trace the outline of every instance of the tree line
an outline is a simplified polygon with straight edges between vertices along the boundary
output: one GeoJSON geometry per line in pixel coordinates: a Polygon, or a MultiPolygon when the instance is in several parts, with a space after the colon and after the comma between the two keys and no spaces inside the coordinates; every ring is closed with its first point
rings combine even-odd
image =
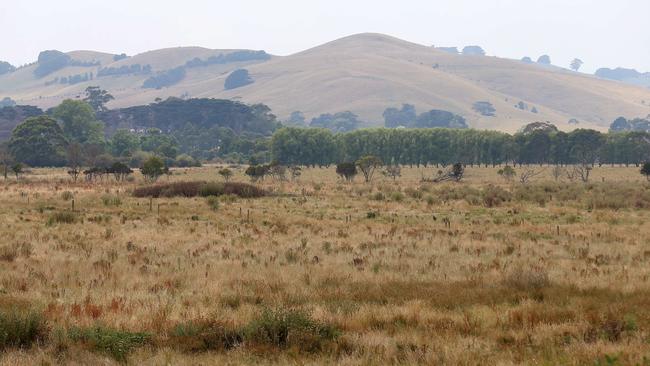
{"type": "Polygon", "coordinates": [[[342,133],[334,133],[327,129],[283,128],[274,133],[271,140],[271,157],[274,162],[287,165],[324,166],[347,161],[353,162],[365,156],[376,156],[386,164],[417,165],[448,165],[460,162],[467,165],[536,164],[555,164],[559,165],[578,164],[631,164],[638,165],[650,159],[650,132],[636,132],[604,133],[588,129],[579,129],[566,133],[553,128],[544,129],[524,128],[521,133],[511,134],[494,131],[437,128],[423,129],[365,129],[342,133]]]}

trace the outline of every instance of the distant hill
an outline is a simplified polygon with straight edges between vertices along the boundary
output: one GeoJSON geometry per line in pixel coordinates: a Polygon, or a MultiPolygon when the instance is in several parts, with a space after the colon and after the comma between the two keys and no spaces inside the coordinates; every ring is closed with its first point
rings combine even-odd
{"type": "Polygon", "coordinates": [[[633,69],[619,68],[613,69],[605,68],[601,68],[596,71],[595,75],[599,77],[623,82],[631,84],[650,88],[650,72],[646,73],[642,73],[637,71],[633,69]]]}
{"type": "Polygon", "coordinates": [[[39,108],[32,106],[10,106],[6,107],[0,108],[0,141],[4,141],[9,139],[14,128],[16,126],[27,118],[37,116],[43,114],[43,111],[39,108]]]}
{"type": "Polygon", "coordinates": [[[230,99],[251,104],[264,103],[281,119],[286,119],[295,111],[301,111],[307,120],[324,114],[348,111],[355,113],[367,125],[384,125],[383,114],[387,108],[399,108],[405,103],[414,105],[420,113],[434,109],[447,111],[463,117],[470,127],[514,132],[523,126],[536,121],[550,121],[561,129],[596,128],[605,131],[616,117],[636,118],[650,114],[650,89],[574,72],[547,65],[531,64],[520,61],[478,55],[465,55],[412,43],[381,34],[359,34],[334,41],[308,50],[284,57],[273,56],[261,51],[237,50],[214,50],[196,47],[182,47],[151,51],[130,57],[89,51],[66,52],[67,57],[54,58],[55,71],[39,77],[37,63],[0,75],[0,98],[10,97],[19,104],[29,104],[48,109],[66,98],[77,98],[87,86],[98,85],[117,97],[108,107],[116,108],[150,104],[158,98],[165,99],[169,97],[230,99]],[[235,88],[224,88],[226,80],[237,69],[241,79],[235,88]],[[64,67],[56,68],[61,60],[65,61],[64,67]]]}

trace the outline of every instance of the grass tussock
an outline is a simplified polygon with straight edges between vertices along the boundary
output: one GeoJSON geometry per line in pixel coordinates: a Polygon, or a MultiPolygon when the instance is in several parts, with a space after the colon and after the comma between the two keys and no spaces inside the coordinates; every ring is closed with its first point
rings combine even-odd
{"type": "Polygon", "coordinates": [[[44,318],[40,313],[33,311],[21,311],[14,308],[6,311],[0,311],[0,350],[12,347],[27,348],[38,342],[43,341],[47,338],[47,327],[44,318]]]}
{"type": "Polygon", "coordinates": [[[58,224],[73,224],[77,222],[78,218],[76,214],[72,212],[68,211],[58,211],[60,212],[55,212],[50,215],[47,222],[47,225],[50,226],[58,224]]]}

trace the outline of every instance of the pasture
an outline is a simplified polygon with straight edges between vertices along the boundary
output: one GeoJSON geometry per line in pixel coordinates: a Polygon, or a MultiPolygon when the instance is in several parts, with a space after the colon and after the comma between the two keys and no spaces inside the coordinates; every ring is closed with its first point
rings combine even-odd
{"type": "MultiPolygon", "coordinates": [[[[37,169],[17,180],[11,177],[0,185],[0,329],[1,365],[58,364],[287,364],[610,365],[650,365],[650,185],[636,167],[594,167],[589,183],[571,182],[562,173],[556,181],[549,167],[534,167],[541,173],[526,184],[497,175],[498,167],[467,167],[462,182],[423,183],[420,178],[434,175],[436,168],[402,167],[402,176],[394,180],[377,173],[369,185],[359,175],[352,184],[339,179],[333,168],[304,168],[298,180],[277,181],[269,178],[255,184],[268,193],[262,198],[243,198],[234,194],[206,197],[134,198],[133,190],[146,184],[137,172],[132,181],[116,182],[111,176],[95,182],[72,182],[63,169],[37,169]]],[[[215,166],[174,170],[156,184],[195,181],[222,181],[215,166]]],[[[233,169],[235,182],[249,182],[242,167],[233,169]]]]}

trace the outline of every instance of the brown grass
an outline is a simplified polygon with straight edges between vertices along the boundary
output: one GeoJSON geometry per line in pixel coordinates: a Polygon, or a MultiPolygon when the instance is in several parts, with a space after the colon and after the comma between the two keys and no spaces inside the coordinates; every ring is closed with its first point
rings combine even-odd
{"type": "MultiPolygon", "coordinates": [[[[542,176],[526,186],[502,181],[493,168],[467,168],[467,182],[437,185],[419,183],[419,169],[405,167],[398,182],[381,178],[370,184],[340,182],[332,169],[305,169],[299,182],[262,182],[255,188],[274,194],[253,199],[237,197],[224,189],[215,211],[197,194],[190,197],[159,194],[151,211],[149,198],[131,196],[141,182],[74,184],[60,177],[58,170],[38,170],[21,182],[8,181],[0,190],[0,238],[0,314],[7,314],[13,309],[31,309],[44,323],[15,329],[38,329],[38,337],[13,337],[35,341],[7,341],[0,364],[175,364],[546,364],[591,365],[615,358],[619,364],[642,364],[650,354],[650,243],[650,213],[645,203],[648,186],[632,168],[595,168],[593,184],[557,182],[542,176]],[[75,218],[70,222],[51,218],[63,212],[75,218]],[[75,208],[61,195],[67,190],[74,195],[75,208]]],[[[186,192],[187,183],[216,181],[216,167],[177,169],[171,177],[158,185],[186,192]]],[[[245,176],[238,170],[233,182],[244,188],[245,176]]]]}

